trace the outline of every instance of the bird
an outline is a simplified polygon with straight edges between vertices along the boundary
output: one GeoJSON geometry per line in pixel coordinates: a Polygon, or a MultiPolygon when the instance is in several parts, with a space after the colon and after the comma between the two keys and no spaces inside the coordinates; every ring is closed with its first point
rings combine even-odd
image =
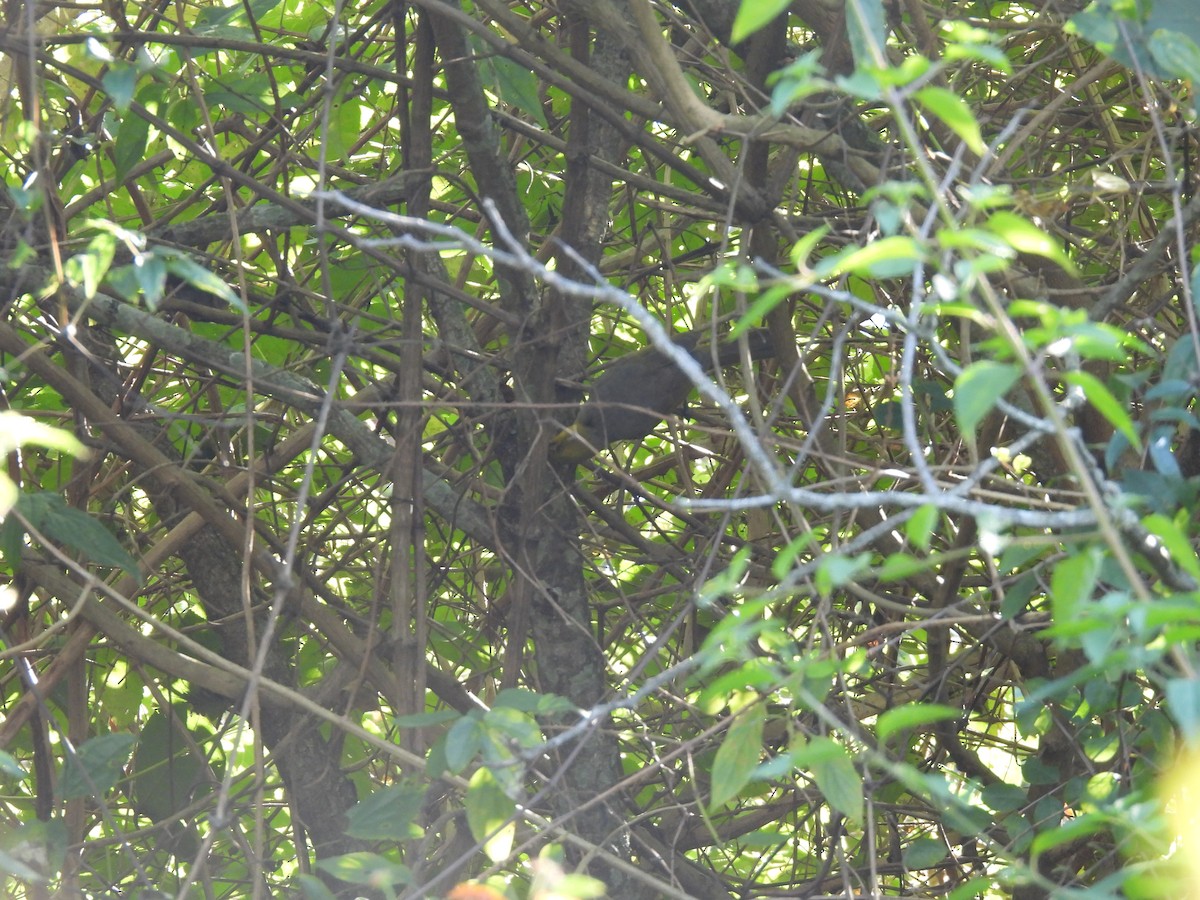
{"type": "MultiPolygon", "coordinates": [[[[550,442],[549,455],[552,462],[579,464],[613,442],[640,439],[648,434],[669,415],[682,407],[695,385],[671,358],[654,346],[627,355],[614,362],[590,385],[588,400],[579,409],[574,423],[555,436],[550,442]]],[[[731,365],[740,358],[739,342],[733,340],[717,344],[715,358],[711,345],[700,344],[703,331],[690,331],[673,338],[674,343],[689,353],[707,373],[717,366],[731,365]]],[[[763,358],[772,354],[770,336],[763,328],[747,333],[751,358],[763,358]]]]}

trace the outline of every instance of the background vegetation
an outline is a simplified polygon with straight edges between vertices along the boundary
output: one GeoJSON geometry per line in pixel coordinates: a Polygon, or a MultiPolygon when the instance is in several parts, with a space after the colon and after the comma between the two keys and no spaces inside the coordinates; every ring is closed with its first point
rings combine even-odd
{"type": "MultiPolygon", "coordinates": [[[[0,874],[11,897],[302,896],[711,898],[856,896],[1183,897],[1191,890],[1200,702],[1195,494],[1200,462],[1197,310],[1191,276],[1197,216],[1193,82],[1200,76],[1199,30],[1188,2],[916,0],[643,0],[312,3],[306,0],[6,5],[3,34],[2,359],[5,468],[0,688],[0,874]],[[644,439],[619,443],[576,466],[551,445],[605,365],[686,330],[736,363],[689,367],[702,388],[644,439]]],[[[658,379],[648,377],[631,403],[653,406],[658,379]]]]}

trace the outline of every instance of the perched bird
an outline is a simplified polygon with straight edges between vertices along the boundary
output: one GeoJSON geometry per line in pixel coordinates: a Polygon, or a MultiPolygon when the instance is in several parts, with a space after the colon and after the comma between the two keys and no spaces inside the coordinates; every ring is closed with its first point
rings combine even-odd
{"type": "MultiPolygon", "coordinates": [[[[615,441],[638,439],[648,434],[669,415],[682,407],[694,386],[690,378],[667,356],[653,346],[623,357],[613,363],[590,386],[588,400],[580,408],[574,423],[551,440],[549,458],[558,463],[579,463],[615,441]]],[[[741,355],[737,340],[719,344],[714,358],[711,345],[700,346],[702,331],[692,331],[675,338],[675,343],[684,349],[708,372],[716,365],[725,366],[737,361],[741,355]]],[[[757,330],[747,334],[752,359],[771,355],[771,342],[765,330],[757,330]]]]}

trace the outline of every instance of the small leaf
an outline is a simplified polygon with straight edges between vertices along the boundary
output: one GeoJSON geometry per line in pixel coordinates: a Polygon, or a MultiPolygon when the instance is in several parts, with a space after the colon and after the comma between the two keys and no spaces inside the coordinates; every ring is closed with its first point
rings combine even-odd
{"type": "Polygon", "coordinates": [[[883,68],[887,66],[887,60],[883,53],[886,40],[886,22],[882,0],[857,0],[845,5],[846,17],[845,23],[856,67],[860,69],[867,67],[883,68]]]}
{"type": "Polygon", "coordinates": [[[997,782],[986,787],[981,791],[980,799],[988,808],[998,813],[1006,813],[1019,810],[1029,802],[1029,797],[1027,791],[1021,787],[1003,782],[997,782]]]}
{"type": "Polygon", "coordinates": [[[811,530],[794,538],[778,552],[772,564],[772,574],[778,579],[782,580],[790,573],[800,553],[817,539],[817,534],[811,530]]]}
{"type": "Polygon", "coordinates": [[[1063,378],[1065,382],[1081,388],[1088,402],[1115,428],[1126,438],[1137,452],[1141,453],[1141,442],[1132,420],[1126,409],[1097,377],[1088,372],[1080,370],[1063,373],[1063,378]]]}
{"type": "MultiPolygon", "coordinates": [[[[1086,813],[1075,818],[1064,820],[1058,827],[1039,832],[1032,842],[1030,851],[1035,856],[1062,845],[1076,841],[1101,831],[1108,827],[1104,816],[1093,813],[1086,813]]],[[[1055,807],[1061,811],[1061,801],[1055,798],[1055,807]]]]}
{"type": "Polygon", "coordinates": [[[116,178],[118,182],[124,181],[130,170],[144,159],[149,137],[149,124],[147,120],[133,113],[127,113],[118,127],[114,142],[113,157],[116,178]]]}
{"type": "Polygon", "coordinates": [[[1200,681],[1194,678],[1173,678],[1166,681],[1165,690],[1168,712],[1179,727],[1184,737],[1189,744],[1196,746],[1200,737],[1200,681]]]}
{"type": "Polygon", "coordinates": [[[796,762],[805,766],[832,807],[855,823],[861,822],[863,817],[864,790],[861,777],[855,767],[847,750],[841,745],[826,737],[816,737],[797,753],[796,762]]]}
{"type": "Polygon", "coordinates": [[[872,556],[868,552],[850,556],[840,553],[827,553],[821,556],[814,579],[815,584],[822,596],[828,596],[836,589],[850,583],[861,573],[870,567],[872,556]]]}
{"type": "Polygon", "coordinates": [[[1146,516],[1142,521],[1143,526],[1161,541],[1174,563],[1182,568],[1193,578],[1200,582],[1200,561],[1187,535],[1175,521],[1161,514],[1156,513],[1146,516]]]}
{"type": "Polygon", "coordinates": [[[125,550],[117,540],[97,519],[82,511],[68,506],[61,496],[48,492],[20,495],[16,507],[29,521],[32,526],[65,546],[81,552],[88,559],[103,565],[118,567],[140,580],[141,574],[136,561],[125,550]]]}
{"type": "Polygon", "coordinates": [[[445,755],[447,768],[452,773],[461,772],[480,750],[483,744],[484,734],[478,713],[472,712],[463,717],[450,728],[445,740],[445,755]]]}
{"type": "Polygon", "coordinates": [[[923,550],[928,550],[935,534],[940,515],[938,508],[932,504],[925,504],[914,511],[905,526],[906,539],[917,548],[923,550]]]}
{"type": "Polygon", "coordinates": [[[116,236],[110,232],[106,231],[94,236],[85,251],[68,259],[64,269],[68,280],[73,286],[79,287],[86,299],[90,300],[95,296],[100,284],[109,270],[116,252],[116,236]]]}
{"type": "Polygon", "coordinates": [[[708,809],[715,810],[736,797],[750,780],[759,763],[766,712],[763,703],[755,703],[735,717],[715,755],[712,772],[712,785],[708,809]]]}
{"type": "Polygon", "coordinates": [[[962,432],[969,434],[974,432],[977,426],[1018,379],[1021,374],[1020,366],[987,360],[982,360],[967,367],[956,379],[953,399],[956,419],[962,432]]]}
{"type": "Polygon", "coordinates": [[[0,751],[0,774],[17,779],[24,778],[26,774],[14,757],[4,751],[0,751]]]}
{"type": "Polygon", "coordinates": [[[412,784],[396,784],[379,789],[358,803],[347,812],[347,836],[371,840],[392,840],[401,841],[420,836],[421,832],[413,823],[421,808],[424,792],[412,784]]]}
{"type": "Polygon", "coordinates": [[[245,311],[245,307],[239,295],[232,290],[227,283],[212,272],[185,255],[173,253],[165,256],[167,270],[192,286],[226,301],[230,306],[239,311],[245,311]]]}
{"type": "Polygon", "coordinates": [[[1018,214],[1005,210],[1000,210],[993,213],[986,223],[988,229],[1004,239],[1008,244],[1019,252],[1042,256],[1055,262],[1066,271],[1072,274],[1078,274],[1075,266],[1059,243],[1049,234],[1018,214]]]}
{"type": "Polygon", "coordinates": [[[894,553],[887,556],[880,567],[874,570],[877,577],[884,582],[901,580],[909,578],[918,573],[936,568],[941,565],[943,561],[939,555],[924,558],[920,558],[904,553],[894,553]]]}
{"type": "MultiPolygon", "coordinates": [[[[139,75],[136,68],[123,61],[116,61],[102,77],[101,82],[103,88],[112,101],[115,109],[122,115],[126,114],[133,99],[139,75]]],[[[96,47],[103,47],[97,42],[96,47]]]]}
{"type": "Polygon", "coordinates": [[[961,710],[947,705],[934,703],[916,703],[886,710],[878,716],[876,727],[877,737],[881,743],[886,742],[895,733],[935,722],[957,719],[963,714],[961,710]]]}
{"type": "Polygon", "coordinates": [[[135,742],[134,736],[125,732],[119,732],[90,739],[77,747],[75,753],[68,755],[63,778],[60,787],[60,797],[65,800],[93,796],[100,797],[113,787],[121,777],[123,768],[130,758],[130,752],[135,742]]]}
{"type": "Polygon", "coordinates": [[[872,242],[864,247],[853,247],[820,261],[813,269],[823,278],[847,274],[855,274],[864,277],[897,277],[911,272],[914,264],[925,257],[921,244],[911,237],[896,235],[872,242]]]}
{"type": "Polygon", "coordinates": [[[301,874],[295,877],[300,887],[301,894],[305,900],[337,900],[336,896],[315,876],[308,874],[301,874]]]}
{"type": "Polygon", "coordinates": [[[48,425],[16,412],[8,410],[0,412],[0,455],[6,455],[23,446],[30,444],[60,451],[76,457],[84,457],[87,452],[85,446],[73,435],[68,431],[48,425]]]}
{"type": "Polygon", "coordinates": [[[916,870],[934,867],[948,856],[948,849],[943,841],[935,838],[919,838],[911,843],[903,852],[903,863],[906,870],[916,870]]]}
{"type": "Polygon", "coordinates": [[[352,884],[369,885],[376,888],[409,883],[413,876],[407,866],[392,861],[381,855],[365,851],[351,853],[318,861],[318,868],[332,875],[338,879],[352,884]]]}
{"type": "Polygon", "coordinates": [[[735,592],[741,583],[750,562],[750,547],[743,547],[736,552],[724,569],[703,585],[698,592],[695,601],[699,608],[707,608],[735,592]]]}
{"type": "Polygon", "coordinates": [[[1169,77],[1190,81],[1193,85],[1200,84],[1200,49],[1193,39],[1177,30],[1167,29],[1158,29],[1150,37],[1148,43],[1149,50],[1160,71],[1167,73],[1169,77]]]}
{"type": "Polygon", "coordinates": [[[1077,617],[1085,603],[1091,598],[1098,576],[1100,561],[1094,547],[1084,552],[1078,552],[1068,556],[1057,563],[1051,575],[1050,586],[1051,601],[1055,622],[1060,624],[1070,622],[1077,617]]]}
{"type": "Polygon", "coordinates": [[[516,831],[515,821],[510,821],[516,809],[515,801],[506,794],[493,774],[489,769],[481,767],[471,777],[464,800],[469,828],[473,837],[483,845],[485,852],[494,863],[507,858],[511,850],[516,831]]]}
{"type": "Polygon", "coordinates": [[[791,0],[741,0],[731,28],[731,43],[739,43],[764,27],[789,7],[791,0]]]}
{"type": "Polygon", "coordinates": [[[914,99],[926,110],[938,118],[959,136],[970,150],[977,155],[982,155],[986,150],[979,125],[965,99],[945,88],[934,86],[927,86],[914,93],[914,99]]]}
{"type": "Polygon", "coordinates": [[[549,128],[539,96],[537,78],[531,70],[504,57],[493,57],[491,61],[494,68],[497,92],[503,102],[518,109],[535,122],[545,128],[549,128]]]}

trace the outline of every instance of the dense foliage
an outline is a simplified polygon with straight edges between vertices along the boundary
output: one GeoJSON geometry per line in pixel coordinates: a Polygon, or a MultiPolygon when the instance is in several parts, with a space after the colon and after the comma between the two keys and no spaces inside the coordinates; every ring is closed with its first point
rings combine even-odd
{"type": "Polygon", "coordinates": [[[4,451],[0,697],[0,878],[10,896],[304,896],[705,898],[858,896],[1183,897],[1190,883],[1200,715],[1200,571],[1193,509],[1200,470],[1200,330],[1191,273],[1198,215],[1193,83],[1200,78],[1200,30],[1186,1],[758,0],[414,0],[338,6],[311,2],[35,4],[7,4],[0,69],[6,82],[0,338],[4,451]],[[563,431],[607,370],[574,432],[563,431]]]}

